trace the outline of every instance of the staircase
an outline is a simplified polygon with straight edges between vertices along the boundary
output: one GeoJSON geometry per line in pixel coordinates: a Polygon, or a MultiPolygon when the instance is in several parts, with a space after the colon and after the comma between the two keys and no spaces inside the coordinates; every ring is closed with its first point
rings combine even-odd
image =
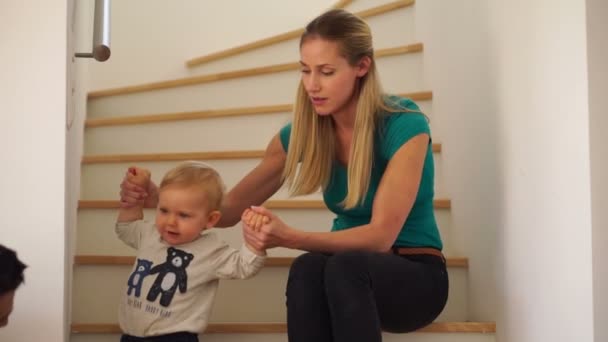
{"type": "MultiPolygon", "coordinates": [[[[197,159],[206,161],[218,170],[229,189],[258,163],[269,140],[288,121],[299,75],[297,71],[297,38],[300,32],[294,31],[211,55],[190,59],[186,64],[193,76],[93,91],[89,94],[81,179],[81,200],[79,204],[76,256],[74,263],[72,323],[71,342],[117,341],[120,333],[117,323],[118,303],[133,262],[134,251],[117,239],[114,233],[114,223],[117,213],[119,184],[128,166],[136,164],[151,170],[153,180],[158,182],[164,173],[180,160],[197,159]]],[[[230,280],[221,282],[210,325],[202,341],[286,341],[285,285],[289,266],[299,251],[278,248],[269,251],[267,266],[254,278],[247,280],[230,280]]],[[[424,42],[416,42],[411,27],[402,28],[413,23],[415,4],[409,0],[382,3],[369,0],[339,1],[336,7],[344,7],[365,17],[374,33],[379,71],[385,90],[413,98],[429,117],[433,130],[432,89],[426,89],[423,76],[424,42]]],[[[467,305],[470,295],[467,284],[468,262],[466,255],[456,255],[451,245],[451,200],[442,182],[441,137],[435,134],[433,147],[436,171],[436,214],[447,256],[450,285],[448,304],[434,324],[410,334],[384,334],[384,341],[439,342],[494,342],[495,323],[491,322],[470,322],[467,305]]],[[[283,188],[265,204],[292,226],[313,231],[328,231],[333,217],[322,202],[320,193],[291,199],[283,188]]],[[[221,237],[235,247],[242,243],[241,228],[216,229],[221,237]]],[[[145,217],[152,220],[155,211],[146,209],[145,217]]]]}

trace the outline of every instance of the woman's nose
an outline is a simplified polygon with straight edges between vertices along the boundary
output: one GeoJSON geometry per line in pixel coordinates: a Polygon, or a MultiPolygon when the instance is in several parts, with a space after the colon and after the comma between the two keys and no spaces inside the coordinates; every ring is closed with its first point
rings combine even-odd
{"type": "Polygon", "coordinates": [[[308,89],[307,89],[309,93],[313,92],[317,92],[320,90],[320,86],[319,77],[313,74],[311,74],[308,79],[307,86],[308,89]]]}

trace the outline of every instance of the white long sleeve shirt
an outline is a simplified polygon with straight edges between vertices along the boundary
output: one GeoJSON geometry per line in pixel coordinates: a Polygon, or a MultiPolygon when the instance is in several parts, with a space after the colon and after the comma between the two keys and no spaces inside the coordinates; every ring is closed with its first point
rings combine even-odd
{"type": "Polygon", "coordinates": [[[121,329],[127,334],[142,337],[160,335],[177,332],[202,333],[207,325],[220,279],[244,279],[255,275],[263,266],[265,257],[256,255],[243,245],[240,250],[234,249],[218,238],[216,234],[206,231],[195,241],[182,245],[172,246],[163,241],[154,224],[141,220],[116,224],[116,232],[119,238],[128,245],[138,250],[137,258],[127,282],[119,307],[119,320],[121,329]]]}

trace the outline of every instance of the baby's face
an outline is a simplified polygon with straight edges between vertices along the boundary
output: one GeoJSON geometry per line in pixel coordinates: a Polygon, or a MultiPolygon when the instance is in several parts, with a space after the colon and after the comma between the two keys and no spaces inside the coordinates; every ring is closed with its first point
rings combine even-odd
{"type": "Polygon", "coordinates": [[[192,187],[174,186],[170,185],[160,190],[159,195],[159,200],[156,213],[156,226],[163,240],[171,245],[178,245],[194,241],[198,238],[203,230],[211,227],[216,222],[210,222],[210,214],[207,208],[207,202],[205,194],[198,187],[192,187]]]}

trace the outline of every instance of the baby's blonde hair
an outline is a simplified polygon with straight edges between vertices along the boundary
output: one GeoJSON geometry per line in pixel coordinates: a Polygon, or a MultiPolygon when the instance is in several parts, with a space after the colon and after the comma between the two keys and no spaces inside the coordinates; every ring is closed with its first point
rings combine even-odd
{"type": "Polygon", "coordinates": [[[171,185],[176,185],[185,187],[198,186],[204,192],[210,211],[215,210],[219,210],[221,206],[225,189],[224,184],[218,172],[206,163],[195,161],[187,161],[181,163],[177,166],[166,173],[161,182],[159,188],[159,192],[171,185]]]}

